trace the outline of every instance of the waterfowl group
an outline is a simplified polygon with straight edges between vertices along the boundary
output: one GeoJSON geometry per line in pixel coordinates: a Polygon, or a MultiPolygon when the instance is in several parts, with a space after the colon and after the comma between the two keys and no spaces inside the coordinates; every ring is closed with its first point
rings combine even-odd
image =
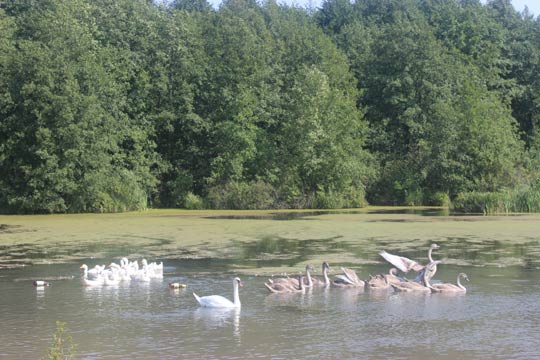
{"type": "Polygon", "coordinates": [[[398,269],[405,273],[407,273],[412,270],[418,273],[415,281],[419,282],[422,281],[423,275],[428,265],[431,265],[427,274],[428,281],[434,276],[437,270],[437,264],[441,262],[436,261],[432,258],[432,254],[433,250],[441,248],[436,244],[434,243],[429,246],[428,252],[428,257],[429,263],[426,265],[422,265],[415,261],[402,256],[399,256],[388,253],[384,250],[379,253],[383,258],[398,269]]]}
{"type": "Polygon", "coordinates": [[[128,282],[132,280],[145,281],[149,281],[153,278],[163,278],[163,263],[158,264],[154,262],[149,264],[146,259],[142,259],[140,268],[138,261],[130,261],[125,257],[120,260],[120,264],[112,263],[107,266],[103,265],[97,265],[90,269],[86,264],[82,264],[79,268],[83,270],[82,279],[84,286],[115,286],[123,282],[128,282]]]}
{"type": "Polygon", "coordinates": [[[272,287],[274,290],[281,289],[283,290],[280,292],[288,292],[284,290],[287,289],[309,288],[313,287],[313,279],[311,276],[310,272],[314,270],[313,265],[308,264],[305,268],[306,275],[301,277],[295,278],[286,277],[270,278],[265,282],[265,286],[270,289],[272,287]],[[302,286],[300,286],[300,281],[303,281],[302,286]]]}
{"type": "Polygon", "coordinates": [[[333,281],[329,281],[328,274],[330,268],[327,262],[323,262],[322,267],[323,280],[312,277],[310,273],[314,269],[312,265],[306,265],[306,275],[297,279],[286,277],[268,279],[264,285],[271,293],[285,293],[304,292],[306,288],[318,286],[330,286],[340,288],[365,288],[371,290],[383,290],[392,289],[397,292],[434,293],[465,293],[467,289],[461,284],[460,279],[468,279],[466,274],[460,273],[457,280],[457,285],[444,283],[432,283],[433,278],[437,271],[437,267],[442,261],[433,259],[432,252],[440,247],[436,244],[432,244],[428,250],[428,263],[424,265],[405,257],[391,254],[381,250],[379,254],[393,266],[387,274],[369,275],[368,279],[362,281],[353,269],[342,267],[342,273],[337,275],[333,281]],[[412,270],[418,273],[415,279],[411,280],[398,276],[398,269],[405,273],[412,270]]]}
{"type": "MultiPolygon", "coordinates": [[[[315,277],[311,274],[315,269],[313,265],[309,264],[305,266],[305,273],[295,278],[287,276],[268,279],[264,284],[266,289],[271,293],[303,293],[308,289],[319,287],[352,288],[365,288],[371,290],[381,290],[392,289],[396,292],[417,293],[466,293],[466,289],[461,282],[462,279],[469,280],[466,274],[460,273],[457,277],[457,284],[431,282],[437,270],[437,266],[443,261],[433,259],[432,252],[440,247],[436,244],[432,244],[428,251],[428,263],[424,265],[402,256],[394,255],[382,250],[379,254],[393,266],[386,274],[369,275],[368,279],[362,280],[353,269],[341,267],[342,273],[336,275],[332,281],[329,277],[330,267],[326,261],[322,263],[322,278],[315,277]],[[412,281],[398,275],[398,270],[407,273],[412,270],[418,273],[417,277],[412,281]]],[[[142,281],[148,281],[153,278],[163,278],[163,264],[149,263],[144,259],[141,260],[141,265],[136,261],[131,262],[125,257],[120,260],[120,264],[112,263],[108,266],[97,265],[90,269],[86,264],[81,265],[83,283],[87,286],[105,286],[116,285],[122,282],[135,280],[142,281]]],[[[244,286],[237,276],[233,281],[233,297],[232,301],[220,295],[198,296],[195,292],[193,295],[200,306],[214,308],[240,308],[239,287],[244,286]]],[[[180,289],[188,285],[176,282],[167,284],[172,289],[180,289]]],[[[34,282],[34,286],[49,286],[44,282],[34,282]]]]}
{"type": "Polygon", "coordinates": [[[460,279],[470,280],[464,272],[457,275],[457,285],[446,283],[431,283],[434,276],[437,271],[437,265],[443,262],[440,260],[434,260],[432,256],[433,250],[440,247],[436,244],[432,244],[428,250],[428,264],[422,265],[405,257],[390,254],[385,251],[379,253],[382,257],[394,266],[405,273],[411,270],[416,271],[418,274],[414,281],[410,281],[404,278],[400,278],[396,276],[397,269],[391,269],[387,277],[393,289],[398,292],[449,293],[466,293],[466,288],[461,284],[460,279]]]}

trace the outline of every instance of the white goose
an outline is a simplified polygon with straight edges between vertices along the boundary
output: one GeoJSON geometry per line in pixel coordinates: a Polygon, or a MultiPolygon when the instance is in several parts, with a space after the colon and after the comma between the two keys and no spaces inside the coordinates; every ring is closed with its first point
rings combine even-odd
{"type": "Polygon", "coordinates": [[[80,266],[80,269],[83,269],[82,281],[85,286],[100,286],[104,285],[104,284],[105,279],[101,276],[99,274],[97,278],[92,280],[88,278],[88,265],[84,264],[80,266]]]}
{"type": "Polygon", "coordinates": [[[100,275],[103,270],[105,270],[106,267],[103,265],[96,265],[92,268],[90,270],[86,264],[83,264],[80,268],[86,267],[86,271],[87,275],[88,275],[96,277],[100,275]]]}
{"type": "Polygon", "coordinates": [[[194,293],[193,294],[196,299],[200,305],[204,307],[219,308],[240,308],[241,306],[239,296],[239,292],[238,288],[243,286],[241,279],[237,277],[233,279],[233,302],[226,298],[222,296],[218,295],[213,295],[201,297],[194,293]]]}

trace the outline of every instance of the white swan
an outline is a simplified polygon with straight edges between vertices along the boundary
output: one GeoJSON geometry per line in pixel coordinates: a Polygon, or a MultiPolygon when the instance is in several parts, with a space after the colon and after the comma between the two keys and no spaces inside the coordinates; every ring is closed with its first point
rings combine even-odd
{"type": "Polygon", "coordinates": [[[242,287],[243,285],[239,277],[233,278],[233,302],[226,298],[222,296],[218,295],[213,295],[201,297],[194,293],[193,294],[196,299],[200,305],[204,307],[219,308],[240,308],[241,306],[238,287],[242,287]]]}

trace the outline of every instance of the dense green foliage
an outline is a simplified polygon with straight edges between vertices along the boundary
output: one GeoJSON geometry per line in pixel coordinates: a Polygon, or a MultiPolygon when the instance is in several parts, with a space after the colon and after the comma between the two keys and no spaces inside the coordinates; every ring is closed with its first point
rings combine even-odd
{"type": "Polygon", "coordinates": [[[512,189],[496,192],[471,192],[459,194],[453,203],[453,207],[460,211],[472,213],[494,214],[501,213],[536,212],[540,212],[540,184],[534,182],[526,186],[522,186],[512,189]]]}
{"type": "Polygon", "coordinates": [[[151,1],[147,0],[9,0],[0,2],[0,212],[29,213],[121,211],[151,207],[221,208],[358,207],[370,202],[381,204],[447,204],[449,200],[464,198],[464,193],[494,193],[527,186],[540,172],[540,21],[525,13],[517,13],[507,0],[493,0],[484,5],[477,0],[326,0],[318,10],[279,5],[274,1],[226,0],[215,10],[204,0],[151,1]]]}

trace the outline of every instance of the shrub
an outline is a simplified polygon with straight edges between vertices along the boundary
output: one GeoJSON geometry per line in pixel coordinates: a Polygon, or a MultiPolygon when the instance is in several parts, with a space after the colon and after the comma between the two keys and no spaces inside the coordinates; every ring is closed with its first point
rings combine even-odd
{"type": "Polygon", "coordinates": [[[76,346],[73,342],[71,336],[67,334],[66,323],[64,322],[56,321],[56,330],[53,336],[53,341],[50,348],[47,351],[47,355],[39,360],[65,360],[74,359],[74,357],[76,346]]]}
{"type": "Polygon", "coordinates": [[[250,182],[232,182],[219,186],[211,187],[208,193],[207,199],[212,208],[219,209],[269,209],[273,207],[275,199],[275,189],[269,184],[259,180],[250,182]]]}
{"type": "Polygon", "coordinates": [[[203,199],[196,195],[190,192],[188,192],[184,199],[184,204],[186,209],[191,210],[200,210],[205,208],[204,204],[203,199]]]}
{"type": "Polygon", "coordinates": [[[425,205],[436,206],[444,206],[448,207],[450,204],[450,199],[448,194],[444,192],[436,192],[434,193],[426,194],[424,199],[424,203],[425,205]]]}

